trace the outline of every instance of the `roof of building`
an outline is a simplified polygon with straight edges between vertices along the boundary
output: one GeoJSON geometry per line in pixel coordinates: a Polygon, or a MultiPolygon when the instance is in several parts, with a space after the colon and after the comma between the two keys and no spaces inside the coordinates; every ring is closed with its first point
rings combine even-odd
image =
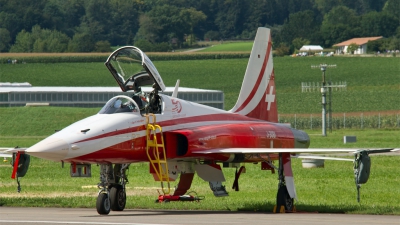
{"type": "Polygon", "coordinates": [[[368,41],[372,41],[377,40],[383,38],[383,36],[378,36],[376,37],[369,37],[357,38],[353,38],[343,42],[336,44],[332,45],[335,46],[347,46],[353,43],[357,44],[358,45],[363,45],[367,43],[368,41]]]}
{"type": "Polygon", "coordinates": [[[321,51],[324,49],[319,45],[303,45],[300,49],[300,51],[321,51]]]}
{"type": "MultiPolygon", "coordinates": [[[[8,86],[6,87],[0,87],[0,93],[9,92],[93,92],[91,93],[97,92],[101,92],[105,93],[112,92],[119,92],[123,93],[119,87],[36,87],[22,86],[18,87],[14,86],[8,86]]],[[[222,91],[216,90],[210,90],[194,88],[179,87],[179,92],[190,92],[188,93],[195,92],[220,92],[222,91]]],[[[174,87],[166,87],[166,88],[165,92],[160,92],[163,93],[172,93],[174,89],[174,87]]],[[[142,87],[143,92],[151,92],[153,88],[149,87],[142,87]]]]}

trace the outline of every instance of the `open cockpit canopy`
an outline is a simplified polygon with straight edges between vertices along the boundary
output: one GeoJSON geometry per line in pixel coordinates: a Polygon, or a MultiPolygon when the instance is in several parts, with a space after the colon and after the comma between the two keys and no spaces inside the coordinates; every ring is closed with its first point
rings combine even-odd
{"type": "Polygon", "coordinates": [[[138,48],[133,46],[126,46],[118,49],[111,54],[108,58],[105,64],[115,79],[123,92],[126,92],[132,90],[136,92],[140,90],[138,89],[143,86],[156,84],[157,89],[163,91],[165,90],[165,86],[158,71],[147,55],[138,48]]]}

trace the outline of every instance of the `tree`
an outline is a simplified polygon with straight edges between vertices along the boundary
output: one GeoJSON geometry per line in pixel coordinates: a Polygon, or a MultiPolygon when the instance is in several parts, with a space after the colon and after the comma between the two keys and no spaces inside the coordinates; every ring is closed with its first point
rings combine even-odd
{"type": "Polygon", "coordinates": [[[245,21],[245,17],[246,1],[238,0],[226,0],[224,1],[217,1],[218,12],[216,16],[215,23],[218,28],[222,38],[233,38],[241,34],[243,30],[243,21],[245,21]]]}
{"type": "Polygon", "coordinates": [[[318,11],[320,11],[322,15],[325,15],[330,11],[336,6],[338,6],[338,1],[336,0],[314,0],[314,7],[318,9],[318,11]]]}
{"type": "Polygon", "coordinates": [[[161,42],[163,43],[159,43],[153,44],[152,51],[157,52],[167,52],[173,49],[171,47],[168,43],[164,42],[161,42]]]}
{"type": "Polygon", "coordinates": [[[95,42],[103,40],[108,40],[111,32],[110,31],[111,27],[111,22],[110,18],[112,18],[111,11],[112,13],[112,8],[109,0],[86,0],[85,3],[85,10],[86,14],[81,19],[81,23],[78,29],[77,28],[77,33],[86,34],[90,35],[92,40],[95,42]]]}
{"type": "Polygon", "coordinates": [[[11,47],[10,51],[13,52],[66,52],[67,48],[69,40],[70,40],[68,36],[56,30],[42,29],[38,24],[32,27],[32,32],[27,32],[24,30],[20,32],[17,36],[15,44],[11,47]]]}
{"type": "Polygon", "coordinates": [[[62,1],[60,4],[60,11],[64,14],[63,18],[64,26],[65,26],[61,31],[66,34],[70,37],[74,37],[73,36],[76,30],[76,28],[80,26],[82,20],[86,13],[84,3],[85,5],[85,0],[69,0],[67,1],[62,1]]]}
{"type": "Polygon", "coordinates": [[[399,20],[393,15],[388,14],[390,13],[384,12],[371,12],[361,16],[361,21],[360,25],[362,32],[362,36],[380,36],[389,37],[395,35],[397,27],[399,26],[399,20]]]}
{"type": "Polygon", "coordinates": [[[151,17],[146,14],[144,14],[139,17],[139,25],[140,27],[133,40],[136,46],[136,41],[143,40],[145,40],[151,43],[156,43],[158,40],[158,34],[161,29],[162,28],[153,22],[151,17]]]}
{"type": "Polygon", "coordinates": [[[202,21],[205,21],[207,17],[204,13],[193,8],[187,8],[189,9],[185,9],[181,10],[180,15],[189,25],[190,29],[190,36],[191,34],[190,43],[188,44],[192,45],[194,39],[194,29],[197,24],[202,21]]]}
{"type": "Polygon", "coordinates": [[[11,46],[10,52],[32,52],[33,42],[32,38],[31,37],[31,33],[27,32],[24,30],[23,30],[17,34],[15,44],[11,46]]]}
{"type": "Polygon", "coordinates": [[[95,43],[95,46],[94,51],[97,52],[110,52],[112,51],[110,43],[107,41],[99,41],[95,43]]]}
{"type": "Polygon", "coordinates": [[[68,47],[68,51],[71,52],[91,52],[94,50],[95,46],[95,44],[93,40],[91,35],[86,33],[79,33],[75,34],[70,42],[69,41],[68,47]]]}
{"type": "Polygon", "coordinates": [[[390,15],[395,16],[397,19],[398,22],[400,19],[400,1],[396,0],[387,0],[382,10],[390,15]]]}
{"type": "Polygon", "coordinates": [[[310,43],[311,42],[307,39],[299,38],[295,38],[292,42],[292,44],[294,48],[294,49],[298,50],[299,49],[304,45],[309,45],[310,43]]]}
{"type": "Polygon", "coordinates": [[[150,41],[144,39],[140,39],[140,40],[135,41],[135,46],[142,50],[144,52],[148,52],[152,51],[153,45],[150,41]]]}
{"type": "Polygon", "coordinates": [[[153,25],[157,30],[155,30],[157,38],[157,42],[169,42],[173,38],[177,38],[180,44],[183,42],[185,34],[190,34],[190,24],[185,21],[181,16],[181,8],[175,6],[169,5],[157,5],[150,10],[147,14],[150,18],[153,25]]]}
{"type": "Polygon", "coordinates": [[[290,50],[288,46],[284,43],[280,43],[279,48],[278,46],[275,50],[277,56],[281,56],[288,55],[290,50]]]}
{"type": "Polygon", "coordinates": [[[253,0],[246,3],[249,5],[247,5],[244,18],[245,18],[243,29],[244,28],[242,35],[244,31],[245,32],[251,33],[256,31],[258,27],[261,27],[268,23],[268,22],[273,24],[278,22],[274,21],[275,12],[279,11],[275,5],[276,5],[276,1],[272,0],[253,0]]]}
{"type": "Polygon", "coordinates": [[[379,48],[381,48],[383,41],[383,39],[378,39],[380,40],[368,41],[367,44],[367,48],[368,52],[376,52],[382,50],[379,48]]]}
{"type": "Polygon", "coordinates": [[[131,45],[133,39],[139,28],[139,23],[140,9],[144,3],[138,0],[110,0],[111,9],[111,15],[107,40],[113,45],[131,45]]]}
{"type": "Polygon", "coordinates": [[[281,34],[282,34],[283,41],[289,44],[296,38],[301,38],[309,40],[314,43],[318,41],[319,33],[319,27],[318,23],[314,19],[314,13],[310,10],[306,10],[308,11],[303,11],[292,14],[289,16],[289,20],[285,21],[285,23],[282,28],[281,34]]]}
{"type": "Polygon", "coordinates": [[[211,41],[214,40],[218,40],[220,39],[220,35],[218,31],[209,31],[204,35],[204,39],[207,40],[211,41]]]}
{"type": "Polygon", "coordinates": [[[361,35],[361,30],[359,26],[359,19],[356,14],[355,11],[345,6],[339,6],[335,7],[325,15],[322,23],[320,31],[321,31],[321,36],[324,41],[324,46],[329,47],[336,43],[338,43],[351,38],[358,37],[361,35]]]}
{"type": "Polygon", "coordinates": [[[44,27],[53,30],[61,30],[65,29],[65,23],[64,18],[65,18],[64,14],[61,10],[60,6],[58,5],[56,1],[48,1],[45,4],[42,14],[43,18],[43,22],[41,23],[42,27],[44,27]]]}
{"type": "Polygon", "coordinates": [[[347,48],[347,52],[353,54],[354,54],[354,52],[360,47],[355,43],[351,43],[347,48]]]}
{"type": "Polygon", "coordinates": [[[345,6],[338,6],[336,7],[335,7],[326,14],[322,22],[322,26],[332,24],[330,25],[347,24],[351,26],[358,24],[357,23],[357,16],[355,11],[345,6]]]}
{"type": "Polygon", "coordinates": [[[10,33],[7,29],[3,28],[0,28],[0,52],[4,52],[8,51],[11,39],[10,33]]]}

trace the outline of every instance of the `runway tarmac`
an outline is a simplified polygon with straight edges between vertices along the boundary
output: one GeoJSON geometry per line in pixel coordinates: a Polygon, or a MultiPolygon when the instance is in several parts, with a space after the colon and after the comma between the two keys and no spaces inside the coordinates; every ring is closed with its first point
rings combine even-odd
{"type": "Polygon", "coordinates": [[[245,224],[284,224],[307,225],[321,224],[332,225],[354,224],[371,225],[383,224],[400,225],[400,216],[368,215],[334,214],[304,213],[290,213],[282,214],[247,212],[211,211],[185,211],[163,210],[126,210],[122,212],[112,212],[107,216],[102,216],[97,214],[96,209],[58,208],[28,208],[0,207],[0,224],[14,225],[27,224],[71,224],[86,225],[90,224],[109,225],[151,225],[184,224],[194,224],[198,225],[213,224],[223,225],[224,224],[232,224],[236,225],[245,224]]]}

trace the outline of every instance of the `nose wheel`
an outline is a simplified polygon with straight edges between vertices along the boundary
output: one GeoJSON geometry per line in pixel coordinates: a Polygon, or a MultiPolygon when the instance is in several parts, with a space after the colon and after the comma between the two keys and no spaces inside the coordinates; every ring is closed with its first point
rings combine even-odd
{"type": "Polygon", "coordinates": [[[117,185],[119,186],[113,187],[111,188],[110,193],[110,198],[111,210],[116,211],[123,211],[125,207],[126,203],[126,194],[124,189],[122,185],[117,185]]]}
{"type": "Polygon", "coordinates": [[[96,205],[97,212],[101,215],[108,215],[111,209],[111,206],[110,199],[107,193],[100,193],[97,198],[96,205]]]}

